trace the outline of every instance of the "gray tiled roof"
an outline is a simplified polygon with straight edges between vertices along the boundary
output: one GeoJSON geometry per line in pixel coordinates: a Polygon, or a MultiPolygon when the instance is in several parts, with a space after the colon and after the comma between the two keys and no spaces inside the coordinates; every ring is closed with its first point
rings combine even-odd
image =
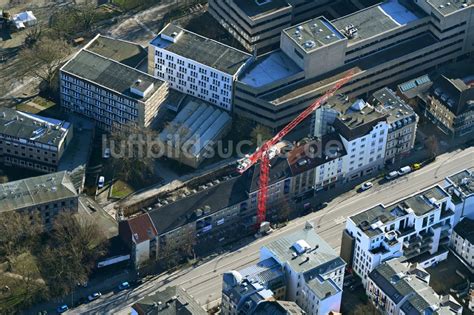
{"type": "Polygon", "coordinates": [[[252,57],[252,55],[223,44],[213,40],[191,32],[169,23],[162,31],[158,37],[153,40],[151,44],[165,49],[180,56],[208,66],[231,75],[236,74],[241,67],[252,57]],[[161,38],[161,34],[168,34],[174,32],[181,33],[180,37],[173,43],[161,38]]]}
{"type": "Polygon", "coordinates": [[[60,172],[11,182],[0,185],[0,212],[11,211],[62,200],[68,198],[77,197],[78,195],[66,171],[60,172]]]}
{"type": "Polygon", "coordinates": [[[131,307],[136,310],[151,315],[204,315],[208,313],[184,290],[178,287],[168,287],[162,291],[157,291],[148,295],[137,302],[131,307]]]}
{"type": "Polygon", "coordinates": [[[98,35],[93,41],[89,43],[86,49],[90,51],[100,55],[114,60],[134,68],[138,67],[147,57],[147,53],[146,49],[141,46],[137,44],[100,35],[98,35]]]}
{"type": "Polygon", "coordinates": [[[62,70],[68,73],[93,82],[116,92],[133,98],[142,99],[141,97],[130,92],[130,88],[137,80],[141,80],[142,84],[154,84],[153,91],[148,94],[145,99],[152,95],[164,82],[153,77],[145,73],[115,61],[86,50],[81,50],[76,56],[63,66],[62,70]]]}

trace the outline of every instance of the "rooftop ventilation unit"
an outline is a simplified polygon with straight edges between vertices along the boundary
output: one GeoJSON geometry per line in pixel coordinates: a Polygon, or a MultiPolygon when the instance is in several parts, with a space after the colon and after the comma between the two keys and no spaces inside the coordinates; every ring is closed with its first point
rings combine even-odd
{"type": "Polygon", "coordinates": [[[316,45],[316,44],[313,40],[309,40],[304,43],[304,47],[308,49],[311,48],[315,47],[316,45]]]}

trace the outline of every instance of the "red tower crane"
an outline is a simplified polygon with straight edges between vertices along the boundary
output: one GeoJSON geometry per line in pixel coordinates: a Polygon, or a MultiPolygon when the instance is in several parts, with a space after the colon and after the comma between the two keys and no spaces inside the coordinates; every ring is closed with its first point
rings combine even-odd
{"type": "Polygon", "coordinates": [[[242,174],[252,166],[260,161],[259,191],[257,217],[257,226],[259,227],[261,223],[265,221],[266,215],[266,205],[269,181],[270,161],[269,153],[271,148],[279,142],[292,130],[332,96],[352,77],[353,73],[352,70],[322,96],[315,101],[309,106],[272,138],[266,142],[249,157],[242,161],[238,168],[238,172],[242,174]]]}

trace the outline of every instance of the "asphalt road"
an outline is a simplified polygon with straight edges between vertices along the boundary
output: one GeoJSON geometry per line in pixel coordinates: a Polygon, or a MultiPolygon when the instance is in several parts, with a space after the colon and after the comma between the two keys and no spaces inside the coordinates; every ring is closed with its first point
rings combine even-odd
{"type": "Polygon", "coordinates": [[[213,306],[220,302],[222,276],[224,272],[234,269],[240,269],[257,261],[260,247],[286,234],[291,233],[303,227],[307,220],[313,222],[319,234],[334,248],[339,252],[341,235],[347,217],[353,215],[378,203],[390,203],[443,181],[445,177],[463,169],[474,167],[474,147],[463,150],[458,150],[439,156],[435,162],[415,172],[391,182],[381,185],[376,185],[370,190],[360,193],[353,190],[339,196],[332,201],[327,208],[290,222],[287,226],[232,252],[216,257],[197,267],[178,271],[172,274],[167,274],[155,277],[136,288],[125,292],[104,294],[99,300],[79,307],[67,313],[72,314],[118,314],[138,299],[166,286],[175,285],[183,286],[202,306],[213,306]]]}

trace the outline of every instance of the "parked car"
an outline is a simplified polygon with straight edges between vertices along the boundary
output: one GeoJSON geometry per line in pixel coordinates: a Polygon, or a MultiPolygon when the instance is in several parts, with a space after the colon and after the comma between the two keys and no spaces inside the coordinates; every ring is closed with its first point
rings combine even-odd
{"type": "Polygon", "coordinates": [[[423,166],[419,163],[415,163],[412,165],[412,169],[414,170],[418,170],[423,166]]]}
{"type": "Polygon", "coordinates": [[[103,158],[107,159],[110,158],[111,152],[110,148],[106,148],[104,149],[103,158]]]}
{"type": "Polygon", "coordinates": [[[60,314],[61,314],[69,310],[68,306],[65,304],[63,305],[61,305],[56,308],[57,313],[60,314]]]}
{"type": "Polygon", "coordinates": [[[362,184],[361,187],[361,191],[365,191],[373,187],[373,183],[371,182],[366,182],[362,184]]]}
{"type": "Polygon", "coordinates": [[[90,302],[95,300],[101,297],[101,293],[100,292],[96,292],[88,296],[88,299],[90,302]]]}
{"type": "Polygon", "coordinates": [[[130,288],[130,286],[129,282],[123,282],[119,284],[118,289],[121,290],[125,290],[130,288]]]}
{"type": "Polygon", "coordinates": [[[409,166],[407,166],[400,168],[400,170],[398,171],[398,175],[401,176],[405,175],[411,172],[412,170],[413,169],[409,166]]]}
{"type": "Polygon", "coordinates": [[[105,178],[104,176],[100,176],[98,180],[98,188],[103,188],[105,184],[105,178]]]}
{"type": "Polygon", "coordinates": [[[394,179],[399,176],[398,172],[397,171],[393,171],[389,173],[385,176],[386,181],[387,180],[391,180],[394,179]]]}

